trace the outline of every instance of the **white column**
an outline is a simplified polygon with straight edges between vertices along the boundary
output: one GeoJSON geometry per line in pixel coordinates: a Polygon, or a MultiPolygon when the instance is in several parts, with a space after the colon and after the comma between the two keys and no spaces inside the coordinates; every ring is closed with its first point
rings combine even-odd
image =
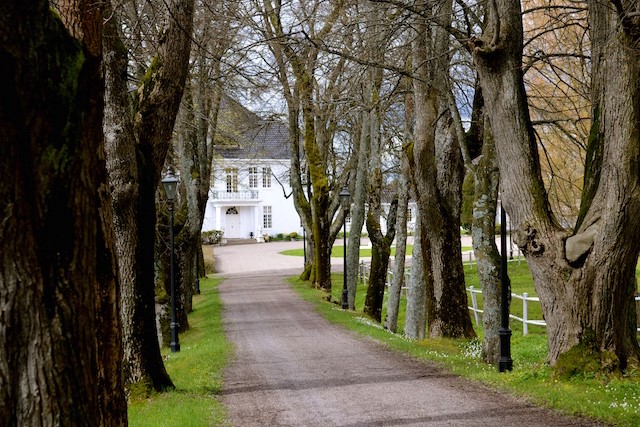
{"type": "Polygon", "coordinates": [[[221,208],[220,206],[216,206],[215,209],[215,229],[217,230],[221,230],[221,208]]]}

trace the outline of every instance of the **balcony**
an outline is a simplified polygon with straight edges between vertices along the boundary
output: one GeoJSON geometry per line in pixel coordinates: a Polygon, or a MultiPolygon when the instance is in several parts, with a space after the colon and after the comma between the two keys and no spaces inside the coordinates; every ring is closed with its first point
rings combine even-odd
{"type": "Polygon", "coordinates": [[[259,199],[259,191],[257,190],[242,191],[234,192],[228,192],[224,191],[212,190],[211,192],[211,196],[213,200],[238,201],[254,201],[259,199]]]}

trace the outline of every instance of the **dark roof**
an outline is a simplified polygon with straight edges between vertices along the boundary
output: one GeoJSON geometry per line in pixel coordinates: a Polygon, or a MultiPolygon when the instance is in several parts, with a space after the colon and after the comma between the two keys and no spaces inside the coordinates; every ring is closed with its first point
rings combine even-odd
{"type": "Polygon", "coordinates": [[[287,126],[278,120],[267,120],[260,117],[229,97],[224,97],[221,105],[218,122],[218,130],[215,140],[215,152],[222,157],[228,159],[286,159],[290,158],[289,134],[287,126]]]}

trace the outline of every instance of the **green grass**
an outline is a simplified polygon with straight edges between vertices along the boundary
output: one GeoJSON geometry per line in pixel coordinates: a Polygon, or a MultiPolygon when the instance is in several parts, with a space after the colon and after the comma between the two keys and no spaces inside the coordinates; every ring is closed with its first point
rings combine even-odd
{"type": "MultiPolygon", "coordinates": [[[[331,257],[335,257],[342,258],[344,255],[344,246],[338,246],[334,245],[331,253],[331,257]]],[[[301,249],[296,249],[286,250],[279,253],[281,254],[291,256],[304,256],[304,251],[301,247],[301,249]]],[[[372,257],[372,252],[371,248],[361,247],[359,257],[372,257]]],[[[412,255],[413,245],[407,245],[406,250],[406,255],[408,256],[412,255]]],[[[462,246],[462,252],[472,251],[472,247],[466,246],[462,246]]],[[[396,248],[392,246],[391,251],[391,256],[395,256],[396,248]]]]}
{"type": "MultiPolygon", "coordinates": [[[[478,338],[473,340],[451,339],[427,339],[419,341],[407,340],[399,334],[392,334],[361,313],[366,289],[360,284],[356,294],[356,311],[346,311],[339,309],[335,302],[340,300],[343,275],[332,275],[332,302],[326,302],[325,294],[294,278],[290,280],[297,292],[305,299],[311,302],[322,315],[332,322],[377,340],[394,350],[425,360],[431,361],[456,374],[524,398],[535,403],[557,409],[568,414],[587,416],[620,426],[640,426],[640,373],[634,367],[625,374],[611,377],[585,375],[566,380],[555,380],[552,370],[545,361],[547,352],[546,332],[543,327],[529,327],[529,335],[523,336],[520,322],[511,322],[512,333],[511,348],[514,368],[512,372],[499,373],[496,368],[483,362],[480,358],[482,334],[482,327],[476,327],[478,338]]],[[[509,271],[514,292],[535,294],[526,264],[510,263],[509,271]]],[[[477,275],[467,264],[465,268],[467,284],[479,287],[477,275]]],[[[399,323],[399,332],[403,327],[405,298],[403,293],[399,323]]],[[[517,313],[517,308],[522,306],[520,299],[512,301],[512,311],[517,313]]],[[[541,318],[531,314],[530,318],[541,318]]],[[[530,311],[535,309],[530,303],[530,311]]]]}
{"type": "Polygon", "coordinates": [[[190,330],[180,336],[181,352],[171,353],[169,349],[163,349],[162,353],[167,371],[176,386],[175,390],[157,394],[145,399],[136,399],[129,402],[129,425],[149,427],[179,426],[192,427],[219,425],[224,423],[226,418],[225,409],[216,398],[222,387],[222,369],[229,359],[232,352],[231,343],[226,340],[222,328],[221,314],[223,308],[216,289],[218,279],[201,279],[201,295],[194,296],[194,310],[189,316],[190,330]]]}

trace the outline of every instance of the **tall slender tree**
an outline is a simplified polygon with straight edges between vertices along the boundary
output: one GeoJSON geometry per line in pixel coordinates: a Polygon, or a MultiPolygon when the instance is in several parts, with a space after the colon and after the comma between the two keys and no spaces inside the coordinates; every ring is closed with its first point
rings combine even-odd
{"type": "Polygon", "coordinates": [[[260,10],[262,17],[262,31],[275,58],[278,79],[283,89],[288,111],[292,145],[291,182],[294,193],[294,203],[301,215],[304,227],[310,226],[314,247],[312,253],[314,257],[310,278],[317,287],[331,291],[331,267],[330,258],[331,248],[344,219],[343,210],[339,209],[338,193],[346,181],[346,176],[333,169],[334,138],[336,131],[335,104],[328,101],[339,95],[337,82],[345,60],[340,57],[332,69],[325,74],[325,90],[329,97],[323,104],[316,101],[323,95],[318,93],[319,85],[317,81],[319,46],[331,33],[343,11],[342,3],[328,5],[324,19],[320,20],[316,14],[321,6],[315,2],[313,6],[300,3],[300,11],[291,11],[295,15],[299,13],[310,18],[302,20],[302,25],[307,26],[302,39],[295,38],[293,31],[283,25],[283,3],[279,0],[264,2],[260,10]],[[301,154],[306,161],[311,192],[305,196],[301,179],[302,171],[301,154]]]}
{"type": "Polygon", "coordinates": [[[136,82],[137,90],[132,94],[125,78],[128,74],[129,54],[123,41],[121,11],[113,8],[108,11],[104,37],[106,88],[106,110],[104,128],[107,152],[107,164],[113,197],[113,213],[116,233],[120,276],[122,283],[122,308],[125,378],[127,382],[142,384],[146,390],[163,390],[174,385],[164,369],[157,338],[155,305],[154,246],[156,231],[156,191],[170,143],[188,69],[194,6],[193,0],[173,0],[167,4],[167,22],[157,43],[157,50],[141,80],[136,82]]]}

